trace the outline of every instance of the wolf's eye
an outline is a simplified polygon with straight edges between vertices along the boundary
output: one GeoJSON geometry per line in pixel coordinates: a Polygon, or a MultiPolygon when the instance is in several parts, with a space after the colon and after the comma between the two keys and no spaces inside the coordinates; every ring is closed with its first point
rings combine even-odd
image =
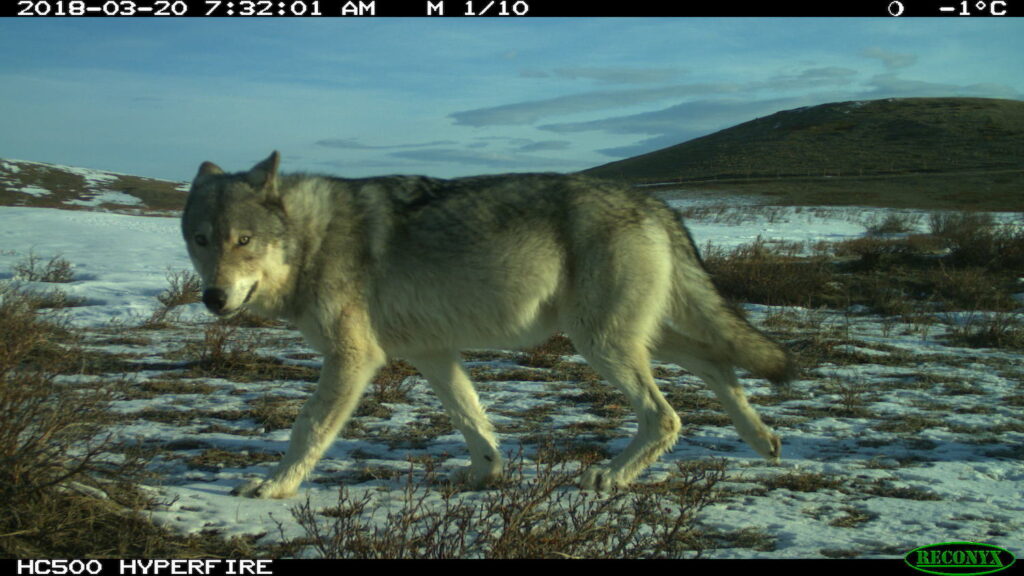
{"type": "Polygon", "coordinates": [[[208,241],[205,235],[197,234],[194,238],[194,242],[199,246],[203,247],[207,245],[208,241]]]}
{"type": "Polygon", "coordinates": [[[244,246],[250,243],[251,237],[249,236],[240,236],[237,242],[239,246],[244,246]]]}

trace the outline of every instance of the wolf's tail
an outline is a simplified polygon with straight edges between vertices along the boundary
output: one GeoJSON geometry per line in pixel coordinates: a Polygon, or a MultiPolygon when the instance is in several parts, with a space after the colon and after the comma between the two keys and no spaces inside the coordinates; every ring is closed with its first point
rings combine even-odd
{"type": "Polygon", "coordinates": [[[683,236],[673,243],[675,256],[673,308],[670,321],[675,330],[702,344],[703,352],[710,354],[715,360],[724,361],[747,370],[774,383],[788,382],[796,376],[796,367],[790,354],[780,345],[752,325],[720,294],[700,259],[692,240],[684,228],[679,228],[683,236]]]}
{"type": "Polygon", "coordinates": [[[796,375],[795,364],[790,354],[783,347],[749,323],[737,310],[723,301],[720,310],[713,316],[713,322],[717,327],[722,344],[729,359],[732,363],[776,384],[792,381],[796,375]]]}

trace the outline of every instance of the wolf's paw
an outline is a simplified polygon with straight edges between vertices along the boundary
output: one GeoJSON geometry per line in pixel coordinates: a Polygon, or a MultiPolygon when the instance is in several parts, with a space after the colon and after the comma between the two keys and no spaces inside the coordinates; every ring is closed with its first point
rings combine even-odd
{"type": "Polygon", "coordinates": [[[454,470],[449,476],[450,482],[467,490],[480,490],[494,487],[500,484],[503,480],[503,476],[500,469],[496,471],[492,470],[481,471],[476,469],[472,466],[467,466],[454,470]]]}
{"type": "Polygon", "coordinates": [[[770,432],[766,432],[763,436],[758,437],[753,446],[760,455],[771,463],[775,464],[779,463],[781,455],[781,450],[782,446],[780,437],[770,432]]]}
{"type": "Polygon", "coordinates": [[[254,479],[234,488],[231,492],[232,495],[249,498],[270,499],[276,499],[287,498],[295,494],[295,490],[288,490],[276,483],[269,480],[259,479],[254,479]]]}
{"type": "Polygon", "coordinates": [[[762,424],[758,423],[758,425],[746,431],[741,430],[741,436],[747,444],[757,452],[761,456],[770,462],[774,464],[779,462],[781,456],[782,444],[780,437],[774,434],[772,430],[762,424]]]}
{"type": "Polygon", "coordinates": [[[769,442],[771,447],[769,454],[766,458],[772,463],[775,464],[779,463],[781,456],[781,440],[779,436],[772,434],[769,442]]]}
{"type": "Polygon", "coordinates": [[[580,484],[583,489],[599,491],[609,491],[618,488],[624,487],[628,485],[628,481],[624,479],[620,473],[608,466],[593,466],[585,471],[581,477],[580,484]]]}

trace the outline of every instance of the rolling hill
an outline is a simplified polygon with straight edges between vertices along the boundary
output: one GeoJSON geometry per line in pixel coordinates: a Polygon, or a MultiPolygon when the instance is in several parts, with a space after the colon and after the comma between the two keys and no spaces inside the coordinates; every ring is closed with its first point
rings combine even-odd
{"type": "Polygon", "coordinates": [[[678,188],[738,191],[770,195],[782,203],[838,204],[867,204],[904,207],[1024,210],[1024,101],[970,98],[912,98],[834,103],[783,111],[661,150],[591,168],[583,173],[638,183],[664,183],[678,188]]]}
{"type": "Polygon", "coordinates": [[[143,215],[169,215],[178,213],[184,205],[188,183],[173,182],[96,170],[20,160],[10,160],[0,159],[0,205],[13,206],[46,207],[69,209],[95,209],[112,212],[143,215]]]}

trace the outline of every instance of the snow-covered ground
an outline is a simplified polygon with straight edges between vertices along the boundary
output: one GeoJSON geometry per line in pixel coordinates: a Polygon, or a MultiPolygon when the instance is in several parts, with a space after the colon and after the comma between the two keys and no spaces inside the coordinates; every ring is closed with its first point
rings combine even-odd
{"type": "MultiPolygon", "coordinates": [[[[920,545],[957,540],[985,542],[1024,554],[1024,406],[1004,400],[1024,396],[1022,356],[1006,351],[955,347],[943,342],[941,326],[924,331],[889,318],[838,311],[748,307],[755,323],[780,312],[825,334],[841,333],[844,344],[863,359],[859,364],[819,364],[792,385],[794,399],[757,406],[784,438],[784,462],[770,467],[739,441],[731,426],[713,424],[689,426],[678,446],[641,479],[658,480],[675,469],[675,462],[716,457],[726,459],[729,498],[704,510],[700,521],[723,532],[756,531],[774,542],[770,550],[734,547],[709,550],[706,557],[802,558],[846,554],[864,557],[895,557],[920,545]],[[806,491],[764,484],[765,478],[812,473],[836,482],[835,486],[806,491]],[[868,415],[854,418],[837,413],[843,385],[863,388],[868,415]],[[902,431],[895,425],[907,416],[919,423],[914,431],[902,431]]],[[[296,404],[309,393],[311,383],[282,380],[236,382],[218,378],[195,379],[205,386],[197,393],[182,391],[129,398],[113,406],[121,414],[182,413],[187,418],[129,419],[122,436],[172,446],[179,456],[160,462],[162,481],[154,488],[168,504],[152,514],[156,520],[185,532],[215,530],[227,535],[265,533],[267,539],[302,535],[289,510],[308,496],[315,507],[335,504],[338,482],[347,482],[354,494],[371,493],[381,510],[402,500],[402,479],[366,478],[365,470],[408,470],[410,456],[435,455],[445,471],[469,462],[459,435],[447,433],[419,442],[390,442],[441,409],[423,382],[416,381],[408,403],[388,403],[390,417],[363,417],[354,438],[339,438],[295,499],[280,501],[248,500],[229,495],[230,488],[265,471],[269,463],[241,467],[196,465],[188,459],[212,448],[232,453],[284,451],[289,429],[262,430],[250,421],[225,421],[221,415],[251,409],[251,402],[268,398],[296,404]]],[[[172,271],[190,269],[176,219],[48,209],[0,207],[0,281],[13,279],[12,267],[31,253],[45,260],[58,254],[74,265],[74,281],[57,286],[84,304],[66,311],[73,323],[92,333],[97,346],[118,347],[140,361],[166,357],[203,331],[187,322],[210,322],[197,304],[185,308],[180,328],[137,332],[138,343],[109,344],[112,331],[128,331],[151,315],[172,271]]],[[[887,213],[879,209],[763,209],[734,203],[730,209],[708,210],[689,224],[697,244],[732,246],[756,240],[828,241],[862,236],[867,224],[887,213]]],[[[593,420],[570,403],[572,383],[513,382],[481,382],[481,396],[496,421],[506,450],[516,450],[515,415],[543,407],[548,413],[540,428],[561,429],[573,422],[593,420]]],[[[262,328],[261,351],[305,367],[318,365],[292,331],[262,328]]],[[[166,371],[144,370],[122,376],[137,384],[167,376],[166,371]]],[[[764,381],[744,379],[752,397],[771,393],[764,381]]],[[[628,417],[609,450],[619,450],[632,431],[628,417]]],[[[686,377],[664,385],[700,389],[698,381],[686,377]]]]}

